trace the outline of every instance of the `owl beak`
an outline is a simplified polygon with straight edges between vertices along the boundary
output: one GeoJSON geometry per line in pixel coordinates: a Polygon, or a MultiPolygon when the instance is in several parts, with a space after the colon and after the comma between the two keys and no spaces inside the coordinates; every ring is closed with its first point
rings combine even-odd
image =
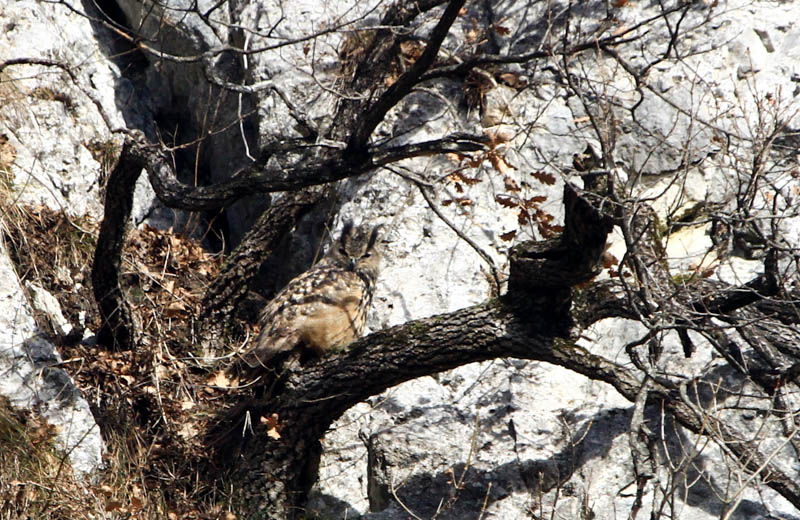
{"type": "Polygon", "coordinates": [[[350,272],[351,271],[355,271],[356,263],[356,259],[354,258],[350,258],[348,264],[350,272]]]}

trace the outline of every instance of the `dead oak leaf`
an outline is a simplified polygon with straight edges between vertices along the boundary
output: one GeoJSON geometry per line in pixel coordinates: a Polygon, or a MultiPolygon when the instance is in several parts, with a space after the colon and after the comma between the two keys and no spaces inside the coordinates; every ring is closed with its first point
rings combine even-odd
{"type": "Polygon", "coordinates": [[[207,381],[210,386],[221,388],[229,388],[234,385],[233,381],[226,375],[224,371],[220,371],[216,373],[211,375],[207,381]]]}
{"type": "Polygon", "coordinates": [[[259,421],[266,426],[267,430],[267,436],[272,439],[277,440],[281,438],[279,431],[279,417],[277,413],[274,413],[269,416],[262,416],[259,421]]]}

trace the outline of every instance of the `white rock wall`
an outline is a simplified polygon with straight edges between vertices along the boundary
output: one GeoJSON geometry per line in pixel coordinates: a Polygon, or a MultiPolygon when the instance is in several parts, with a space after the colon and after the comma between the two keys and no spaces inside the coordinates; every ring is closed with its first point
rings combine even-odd
{"type": "MultiPolygon", "coordinates": [[[[586,494],[596,518],[625,518],[632,504],[627,430],[632,408],[613,389],[564,370],[539,363],[496,360],[405,383],[348,411],[325,438],[320,481],[309,507],[324,516],[354,516],[368,511],[368,445],[386,460],[372,467],[373,497],[393,491],[414,514],[429,517],[444,503],[451,518],[478,517],[485,502],[484,518],[521,518],[556,510],[556,517],[579,518],[586,494]],[[559,494],[538,495],[537,487],[564,477],[559,494]]],[[[686,36],[679,43],[686,59],[657,63],[647,75],[651,90],[636,91],[630,79],[608,56],[586,56],[581,63],[587,73],[610,87],[605,93],[626,107],[643,98],[634,115],[618,106],[613,111],[620,121],[617,154],[620,181],[629,183],[632,195],[647,195],[662,220],[683,216],[704,202],[725,203],[741,184],[734,169],[743,164],[757,135],[759,109],[767,123],[780,116],[790,128],[798,128],[796,98],[800,73],[800,8],[793,2],[735,2],[694,3],[682,25],[686,36]],[[725,155],[724,132],[740,135],[725,155]],[[772,106],[787,106],[783,113],[768,112],[772,106]]],[[[149,113],[146,95],[131,101],[135,89],[101,53],[103,43],[85,19],[53,4],[21,0],[2,7],[0,60],[23,56],[48,57],[77,67],[78,85],[50,66],[13,66],[0,75],[0,131],[16,151],[11,181],[20,202],[45,204],[72,214],[101,215],[98,178],[103,169],[86,145],[112,139],[91,98],[102,104],[113,125],[144,124],[149,113]],[[117,105],[133,111],[124,118],[117,105]]],[[[388,252],[368,326],[373,330],[478,303],[491,294],[487,263],[429,208],[416,187],[392,172],[383,171],[342,182],[338,227],[345,218],[385,224],[388,252]]],[[[560,194],[573,157],[595,138],[585,120],[587,107],[560,88],[557,70],[511,68],[529,80],[531,88],[503,98],[500,116],[465,110],[459,84],[445,85],[436,97],[416,93],[377,130],[380,137],[407,131],[397,142],[430,139],[452,130],[482,132],[482,124],[523,122],[522,132],[506,145],[509,177],[523,188],[519,196],[545,195],[543,209],[560,219],[560,194]],[[551,172],[558,181],[550,187],[533,180],[532,172],[551,172]]],[[[341,79],[337,55],[344,33],[333,31],[308,48],[305,42],[277,47],[249,60],[247,82],[274,81],[312,118],[323,122],[332,111],[341,79]]],[[[516,212],[497,203],[496,196],[510,194],[505,180],[487,164],[472,174],[482,181],[459,192],[448,182],[434,195],[447,218],[489,255],[502,275],[510,244],[498,235],[517,229],[516,241],[538,236],[537,230],[518,225],[516,212]],[[466,196],[473,204],[441,203],[466,196]]],[[[237,3],[232,17],[272,36],[251,36],[248,46],[272,45],[328,27],[360,28],[374,24],[383,12],[378,2],[262,2],[237,3]]],[[[0,254],[0,315],[6,335],[0,338],[9,378],[1,384],[24,389],[14,402],[30,402],[48,395],[24,345],[40,345],[17,281],[0,254]]],[[[706,476],[688,489],[675,517],[698,519],[719,517],[721,505],[714,492],[727,486],[723,456],[679,429],[665,434],[663,452],[679,460],[683,452],[697,456],[687,479],[706,476]]],[[[564,14],[559,3],[492,2],[495,17],[511,34],[493,36],[501,52],[531,49],[545,34],[546,6],[564,14]]],[[[709,258],[708,228],[696,225],[664,240],[673,270],[680,274],[709,258]]],[[[643,335],[631,322],[609,321],[597,324],[583,340],[587,349],[626,364],[625,344],[643,335]]],[[[577,6],[582,22],[601,31],[622,30],[656,13],[648,2],[629,2],[611,12],[615,24],[603,29],[607,2],[584,2],[577,6]]],[[[258,99],[258,139],[295,128],[278,96],[266,90],[258,99]]],[[[148,71],[155,104],[188,97],[198,76],[159,78],[157,68],[148,71]]],[[[689,375],[718,362],[703,349],[685,361],[679,343],[670,338],[665,351],[669,370],[689,375]]],[[[714,275],[725,282],[742,283],[760,268],[761,262],[721,255],[714,275]]],[[[758,503],[767,502],[776,514],[798,514],[767,490],[748,489],[739,518],[764,517],[758,503]]],[[[447,158],[404,163],[414,175],[433,180],[456,168],[447,158]]],[[[662,20],[646,36],[648,50],[664,49],[669,36],[662,20]]],[[[790,240],[800,240],[800,223],[786,201],[782,223],[790,240]]],[[[457,22],[447,43],[451,48],[463,41],[474,26],[467,15],[457,22]]],[[[224,165],[243,159],[223,149],[213,155],[214,175],[225,177],[224,165]]],[[[216,37],[197,28],[184,50],[216,43],[216,37]]],[[[797,176],[785,174],[774,179],[777,188],[788,195],[797,189],[797,176]]],[[[409,513],[393,502],[373,518],[407,518],[409,513]]],[[[627,57],[635,67],[651,63],[655,54],[627,57]]],[[[622,259],[625,245],[615,238],[610,252],[622,259]]],[[[479,6],[469,5],[469,16],[486,16],[479,6]]],[[[432,25],[427,21],[414,29],[422,37],[432,25]]],[[[77,437],[66,434],[65,447],[77,437]]]]}

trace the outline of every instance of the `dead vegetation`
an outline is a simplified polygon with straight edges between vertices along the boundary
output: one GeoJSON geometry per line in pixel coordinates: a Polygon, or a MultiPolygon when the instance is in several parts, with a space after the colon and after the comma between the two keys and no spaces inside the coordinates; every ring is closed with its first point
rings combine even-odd
{"type": "Polygon", "coordinates": [[[69,463],[53,446],[54,428],[33,413],[14,410],[5,399],[0,399],[0,519],[7,520],[22,518],[65,519],[85,517],[86,512],[98,510],[98,496],[85,485],[73,477],[69,463]]]}
{"type": "Polygon", "coordinates": [[[97,484],[90,487],[73,478],[52,444],[52,432],[37,420],[0,406],[0,519],[35,517],[49,519],[89,517],[102,518],[233,518],[228,498],[219,494],[221,487],[208,451],[200,434],[213,417],[208,410],[219,408],[231,382],[210,370],[195,334],[195,321],[205,287],[218,274],[220,259],[208,253],[196,242],[174,233],[145,226],[129,233],[125,248],[123,284],[143,336],[134,351],[110,352],[93,344],[89,331],[98,330],[99,317],[91,289],[91,263],[99,225],[89,218],[74,219],[45,208],[17,207],[3,216],[2,235],[22,283],[35,284],[55,296],[75,333],[68,337],[59,336],[44,315],[36,316],[40,329],[57,345],[66,368],[89,402],[107,445],[106,469],[97,484]]]}

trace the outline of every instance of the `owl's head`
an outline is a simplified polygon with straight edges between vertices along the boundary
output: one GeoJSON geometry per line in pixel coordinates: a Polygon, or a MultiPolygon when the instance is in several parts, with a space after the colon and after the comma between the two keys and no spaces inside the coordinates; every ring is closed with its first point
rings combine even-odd
{"type": "Polygon", "coordinates": [[[371,227],[355,227],[352,221],[347,221],[338,240],[332,245],[329,254],[329,260],[335,263],[338,267],[356,272],[369,278],[369,282],[374,282],[377,277],[381,256],[377,242],[380,226],[371,227]]]}

